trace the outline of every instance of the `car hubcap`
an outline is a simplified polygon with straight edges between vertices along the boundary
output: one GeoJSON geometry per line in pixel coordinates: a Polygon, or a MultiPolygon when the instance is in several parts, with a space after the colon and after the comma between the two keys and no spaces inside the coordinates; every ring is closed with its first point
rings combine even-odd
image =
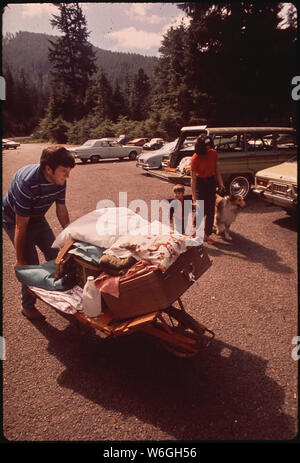
{"type": "Polygon", "coordinates": [[[241,195],[244,197],[248,194],[250,186],[249,183],[248,179],[244,177],[236,177],[230,184],[230,194],[235,195],[241,195]]]}

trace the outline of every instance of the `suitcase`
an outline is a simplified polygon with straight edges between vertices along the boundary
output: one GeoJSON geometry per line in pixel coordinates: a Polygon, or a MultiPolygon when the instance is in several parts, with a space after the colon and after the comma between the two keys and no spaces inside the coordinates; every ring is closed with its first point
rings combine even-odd
{"type": "MultiPolygon", "coordinates": [[[[164,273],[158,269],[132,279],[124,281],[120,281],[118,298],[106,293],[102,293],[102,302],[103,312],[107,307],[113,315],[114,320],[121,320],[165,309],[175,302],[210,266],[211,262],[203,246],[196,247],[192,246],[185,253],[181,254],[173,264],[164,273]]],[[[96,278],[101,272],[100,268],[87,262],[78,257],[68,253],[75,240],[70,240],[59,253],[56,260],[57,270],[57,278],[68,272],[75,273],[77,284],[83,288],[88,276],[92,275],[96,278]]]]}
{"type": "Polygon", "coordinates": [[[116,321],[160,310],[164,310],[177,300],[212,264],[203,246],[198,247],[191,247],[185,253],[181,254],[175,262],[163,273],[159,270],[152,271],[147,274],[120,283],[118,298],[102,292],[102,298],[116,321]]]}

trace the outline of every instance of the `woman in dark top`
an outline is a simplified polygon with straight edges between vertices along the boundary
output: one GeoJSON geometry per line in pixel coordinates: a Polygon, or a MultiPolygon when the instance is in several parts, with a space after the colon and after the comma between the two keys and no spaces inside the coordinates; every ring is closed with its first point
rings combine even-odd
{"type": "Polygon", "coordinates": [[[225,190],[221,174],[218,167],[218,156],[214,146],[212,138],[207,136],[198,136],[195,146],[195,152],[191,160],[191,178],[192,198],[193,206],[196,206],[196,200],[204,200],[204,214],[206,217],[204,231],[204,241],[210,243],[214,243],[211,237],[214,219],[216,194],[216,180],[218,183],[220,190],[225,190]]]}

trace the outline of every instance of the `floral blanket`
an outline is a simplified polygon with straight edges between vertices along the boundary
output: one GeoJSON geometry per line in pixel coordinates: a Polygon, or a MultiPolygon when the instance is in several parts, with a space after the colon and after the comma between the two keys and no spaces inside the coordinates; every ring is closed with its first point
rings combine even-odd
{"type": "Polygon", "coordinates": [[[149,235],[145,236],[141,235],[137,236],[133,236],[127,235],[119,238],[113,246],[104,253],[118,256],[121,254],[123,255],[129,252],[136,260],[145,260],[164,271],[178,258],[178,256],[186,251],[187,247],[190,243],[186,236],[182,235],[171,234],[169,235],[159,235],[155,236],[149,235]]]}

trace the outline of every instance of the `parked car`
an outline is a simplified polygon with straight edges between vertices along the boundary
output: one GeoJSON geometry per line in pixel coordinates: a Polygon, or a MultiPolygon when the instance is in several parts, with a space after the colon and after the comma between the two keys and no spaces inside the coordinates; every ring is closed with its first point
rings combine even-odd
{"type": "Polygon", "coordinates": [[[146,150],[154,150],[158,149],[162,147],[164,143],[164,140],[161,138],[152,138],[151,140],[143,145],[143,149],[146,150]]]}
{"type": "Polygon", "coordinates": [[[2,139],[2,149],[15,149],[20,146],[20,143],[6,139],[2,139]]]}
{"type": "Polygon", "coordinates": [[[147,152],[143,152],[138,156],[136,166],[142,168],[146,170],[160,169],[162,167],[162,163],[163,159],[168,157],[173,150],[177,143],[178,139],[177,139],[172,142],[167,143],[157,150],[147,152]]]}
{"type": "Polygon", "coordinates": [[[123,144],[128,144],[128,142],[132,140],[132,137],[126,136],[125,134],[121,134],[116,140],[118,143],[123,144]]]}
{"type": "Polygon", "coordinates": [[[255,187],[252,192],[264,200],[268,202],[281,207],[288,212],[297,210],[298,199],[297,168],[297,155],[285,162],[257,172],[255,179],[255,187]]]}
{"type": "Polygon", "coordinates": [[[146,143],[150,141],[150,139],[148,138],[137,138],[135,139],[134,139],[128,142],[127,144],[130,145],[138,146],[142,146],[146,143]]]}
{"type": "Polygon", "coordinates": [[[286,161],[297,154],[296,132],[294,128],[282,127],[222,127],[212,128],[205,126],[191,126],[182,128],[176,145],[167,160],[162,161],[162,171],[150,171],[150,175],[172,183],[181,183],[185,185],[190,185],[190,176],[177,171],[180,162],[184,157],[194,155],[194,142],[192,138],[204,134],[210,135],[214,141],[215,148],[218,152],[219,166],[228,194],[240,194],[247,197],[254,182],[255,175],[258,171],[286,161]],[[190,141],[186,143],[188,137],[190,141]]]}
{"type": "Polygon", "coordinates": [[[141,153],[142,148],[138,146],[133,146],[123,145],[115,141],[103,140],[92,139],[87,141],[80,147],[71,149],[75,156],[79,159],[85,164],[89,159],[92,162],[97,162],[101,159],[117,158],[121,159],[122,158],[127,157],[132,160],[136,159],[137,155],[141,153]]]}

